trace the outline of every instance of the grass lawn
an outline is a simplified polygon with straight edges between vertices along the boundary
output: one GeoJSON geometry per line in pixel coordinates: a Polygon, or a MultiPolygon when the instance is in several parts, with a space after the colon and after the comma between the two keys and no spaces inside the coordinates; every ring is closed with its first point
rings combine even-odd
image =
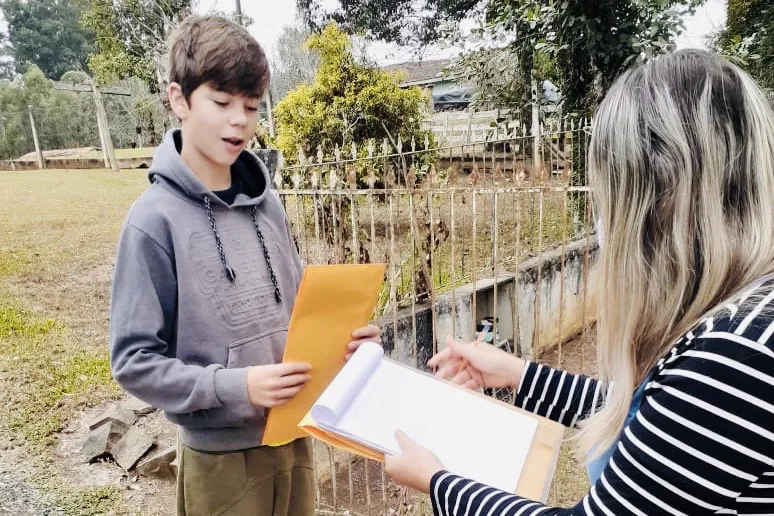
{"type": "Polygon", "coordinates": [[[120,224],[133,199],[146,187],[144,172],[69,171],[51,170],[40,172],[0,172],[0,218],[3,222],[0,237],[0,404],[11,409],[0,411],[0,431],[22,449],[20,470],[52,497],[55,503],[72,514],[106,514],[122,511],[121,494],[116,487],[69,485],[66,478],[58,478],[51,463],[55,432],[86,408],[121,394],[110,376],[107,346],[107,325],[111,268],[120,224]]]}
{"type": "MultiPolygon", "coordinates": [[[[146,171],[126,171],[117,174],[102,170],[0,172],[0,348],[0,405],[7,409],[0,411],[0,449],[8,445],[18,451],[4,459],[21,461],[18,467],[27,481],[36,484],[70,515],[113,514],[173,514],[174,507],[157,508],[133,506],[128,502],[123,489],[115,486],[77,484],[57,473],[55,447],[58,431],[88,408],[122,395],[110,376],[107,345],[110,284],[116,243],[121,223],[131,203],[147,186],[146,171]]],[[[562,455],[550,500],[561,505],[574,504],[587,489],[585,474],[568,448],[562,455]]]]}

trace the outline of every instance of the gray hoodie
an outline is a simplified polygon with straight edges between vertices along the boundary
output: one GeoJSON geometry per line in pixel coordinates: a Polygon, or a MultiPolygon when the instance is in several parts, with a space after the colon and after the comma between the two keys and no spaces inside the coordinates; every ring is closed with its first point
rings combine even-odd
{"type": "Polygon", "coordinates": [[[168,419],[179,425],[181,442],[192,448],[205,451],[227,451],[259,446],[265,425],[265,409],[250,404],[246,385],[247,367],[281,362],[285,345],[289,319],[303,271],[279,196],[271,190],[269,174],[264,164],[250,152],[242,152],[232,170],[240,175],[246,193],[239,193],[230,207],[205,187],[179,157],[180,131],[170,131],[157,151],[149,172],[150,186],[131,207],[122,229],[114,274],[110,327],[111,365],[114,377],[126,391],[164,411],[168,419]]]}

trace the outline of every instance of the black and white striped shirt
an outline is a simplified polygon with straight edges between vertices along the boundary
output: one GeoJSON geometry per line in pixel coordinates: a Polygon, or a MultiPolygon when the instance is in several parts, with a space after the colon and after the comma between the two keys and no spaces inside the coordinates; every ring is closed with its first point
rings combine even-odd
{"type": "MultiPolygon", "coordinates": [[[[713,514],[774,515],[774,338],[774,281],[769,276],[684,335],[652,370],[639,411],[623,432],[616,449],[598,481],[575,507],[563,509],[549,507],[442,471],[433,476],[430,492],[434,514],[443,516],[624,515],[704,515],[713,514]]],[[[526,367],[516,401],[520,407],[572,427],[605,401],[607,387],[593,379],[531,363],[526,367]]]]}

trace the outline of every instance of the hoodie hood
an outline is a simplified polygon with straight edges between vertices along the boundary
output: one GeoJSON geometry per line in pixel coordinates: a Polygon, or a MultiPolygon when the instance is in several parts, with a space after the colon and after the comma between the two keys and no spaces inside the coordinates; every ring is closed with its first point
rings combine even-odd
{"type": "Polygon", "coordinates": [[[202,204],[204,197],[208,198],[213,207],[217,206],[224,209],[255,206],[263,202],[270,188],[270,178],[268,169],[262,161],[249,151],[243,150],[232,167],[232,174],[239,174],[244,191],[239,193],[231,207],[225,203],[206,186],[202,182],[191,170],[183,160],[180,154],[182,147],[182,133],[180,129],[172,129],[166,133],[162,143],[155,152],[152,164],[148,173],[148,177],[151,183],[161,183],[194,201],[198,204],[202,204]]]}
{"type": "Polygon", "coordinates": [[[182,147],[182,133],[178,128],[167,132],[161,146],[157,149],[148,176],[151,183],[160,183],[186,197],[200,206],[205,210],[225,276],[233,284],[236,280],[237,271],[231,266],[219,231],[214,211],[219,208],[225,210],[247,211],[254,225],[255,232],[263,251],[263,255],[274,289],[274,296],[277,303],[281,302],[281,293],[259,220],[258,207],[267,196],[270,184],[268,170],[261,160],[248,151],[243,151],[231,168],[232,174],[239,174],[242,189],[237,195],[233,204],[228,205],[201,182],[183,160],[180,154],[182,147]]]}

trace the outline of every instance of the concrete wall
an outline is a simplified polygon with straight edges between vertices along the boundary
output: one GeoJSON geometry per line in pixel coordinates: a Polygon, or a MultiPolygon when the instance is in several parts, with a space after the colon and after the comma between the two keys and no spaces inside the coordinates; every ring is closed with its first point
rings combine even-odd
{"type": "MultiPolygon", "coordinates": [[[[104,160],[100,158],[45,158],[45,168],[50,169],[105,169],[104,160]]],[[[276,150],[257,149],[253,150],[266,164],[272,178],[277,168],[280,157],[280,152],[276,150]]],[[[118,159],[118,164],[120,169],[146,169],[150,167],[152,163],[152,156],[134,158],[118,159]]],[[[38,169],[37,161],[7,160],[0,160],[0,170],[18,170],[22,171],[38,169]]]]}
{"type": "Polygon", "coordinates": [[[391,314],[381,318],[378,323],[384,330],[384,346],[395,360],[422,367],[433,354],[433,339],[440,350],[444,348],[447,335],[453,334],[464,340],[473,340],[476,322],[488,315],[495,315],[495,283],[497,287],[496,304],[497,328],[500,339],[509,339],[524,356],[533,357],[580,332],[584,324],[593,321],[592,298],[584,293],[586,281],[592,282],[590,268],[596,258],[598,248],[595,236],[573,242],[562,250],[558,249],[522,263],[514,271],[501,273],[497,278],[487,278],[460,287],[453,293],[445,293],[435,300],[435,337],[433,331],[433,307],[428,303],[416,306],[413,327],[411,309],[398,311],[396,322],[391,314]],[[562,254],[565,262],[562,268],[562,254]]]}

